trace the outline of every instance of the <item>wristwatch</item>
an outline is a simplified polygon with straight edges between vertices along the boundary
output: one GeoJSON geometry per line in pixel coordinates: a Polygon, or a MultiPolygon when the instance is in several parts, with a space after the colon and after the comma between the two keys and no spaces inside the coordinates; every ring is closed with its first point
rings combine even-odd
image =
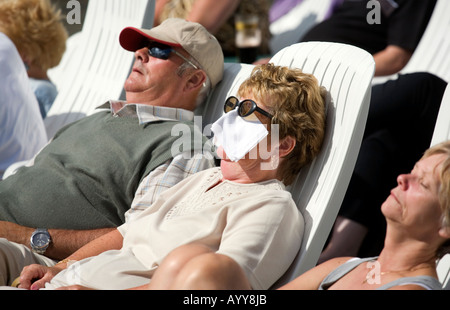
{"type": "Polygon", "coordinates": [[[33,232],[31,237],[30,239],[30,243],[32,251],[38,254],[44,254],[51,242],[51,238],[49,233],[47,229],[38,228],[33,232]]]}

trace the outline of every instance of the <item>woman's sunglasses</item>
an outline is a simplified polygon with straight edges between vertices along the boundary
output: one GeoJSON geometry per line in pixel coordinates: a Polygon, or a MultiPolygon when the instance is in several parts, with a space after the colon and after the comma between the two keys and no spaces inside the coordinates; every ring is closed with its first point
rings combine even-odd
{"type": "Polygon", "coordinates": [[[271,114],[258,107],[256,103],[253,100],[247,99],[240,102],[238,98],[232,96],[227,98],[224,105],[224,112],[227,113],[233,110],[237,107],[239,111],[237,111],[239,116],[244,118],[253,119],[258,118],[254,114],[255,110],[256,111],[269,118],[273,117],[271,114]]]}
{"type": "Polygon", "coordinates": [[[184,56],[178,52],[170,46],[163,44],[151,41],[148,45],[148,54],[152,57],[164,60],[168,59],[171,53],[175,54],[181,58],[186,62],[196,69],[200,69],[197,66],[184,56]]]}

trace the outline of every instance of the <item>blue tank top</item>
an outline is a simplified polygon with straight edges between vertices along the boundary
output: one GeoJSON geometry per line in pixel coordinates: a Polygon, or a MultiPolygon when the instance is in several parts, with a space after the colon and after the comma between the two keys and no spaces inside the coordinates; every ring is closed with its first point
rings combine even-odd
{"type": "MultiPolygon", "coordinates": [[[[429,276],[416,276],[414,277],[407,277],[399,278],[377,288],[377,290],[386,290],[395,286],[402,285],[408,285],[412,284],[421,286],[428,290],[442,290],[442,285],[436,278],[429,276]]],[[[360,258],[352,259],[343,264],[335,269],[329,274],[325,278],[319,286],[319,290],[326,290],[345,275],[358,266],[363,263],[369,261],[374,260],[378,257],[371,257],[362,259],[360,258]]]]}

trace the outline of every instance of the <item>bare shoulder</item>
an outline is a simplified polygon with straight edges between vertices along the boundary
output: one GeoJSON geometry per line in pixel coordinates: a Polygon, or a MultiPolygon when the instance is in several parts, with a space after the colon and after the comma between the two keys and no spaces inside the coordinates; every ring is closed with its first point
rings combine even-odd
{"type": "Polygon", "coordinates": [[[307,271],[292,281],[280,288],[280,289],[293,290],[303,290],[301,289],[310,290],[315,290],[319,288],[320,284],[327,275],[332,271],[353,257],[340,257],[338,258],[334,258],[327,261],[307,271]]]}

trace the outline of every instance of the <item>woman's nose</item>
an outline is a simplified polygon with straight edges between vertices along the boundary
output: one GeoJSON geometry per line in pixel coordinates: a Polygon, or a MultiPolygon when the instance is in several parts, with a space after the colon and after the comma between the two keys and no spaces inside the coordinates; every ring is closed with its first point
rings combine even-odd
{"type": "Polygon", "coordinates": [[[403,189],[407,188],[409,180],[409,175],[405,174],[402,174],[397,177],[397,181],[398,185],[400,185],[403,189]]]}

